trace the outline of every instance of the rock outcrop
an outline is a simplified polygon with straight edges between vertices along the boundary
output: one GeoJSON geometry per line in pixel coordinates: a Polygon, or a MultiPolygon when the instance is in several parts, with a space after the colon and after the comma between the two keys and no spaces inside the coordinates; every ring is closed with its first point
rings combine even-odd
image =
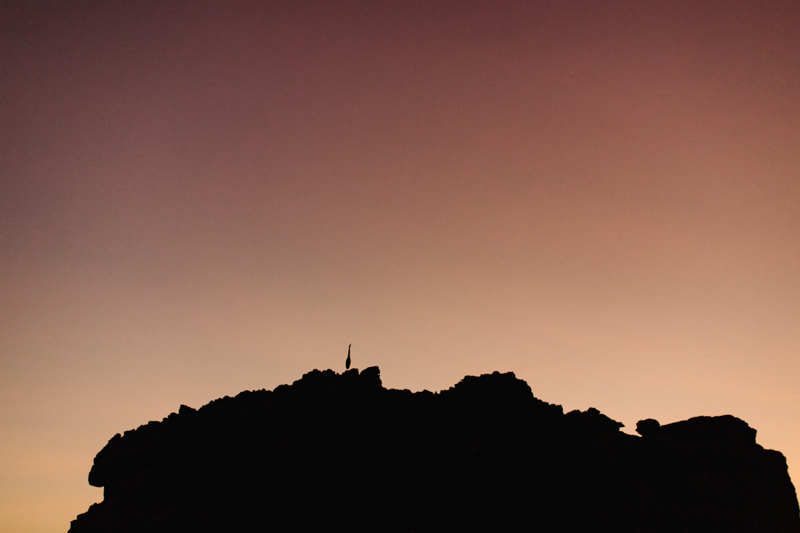
{"type": "Polygon", "coordinates": [[[165,419],[113,437],[97,455],[88,478],[91,485],[104,487],[104,500],[73,520],[69,533],[165,532],[328,531],[651,531],[800,532],[800,511],[783,455],[756,445],[754,429],[733,416],[695,418],[663,426],[651,418],[636,425],[641,437],[621,433],[621,424],[593,409],[563,413],[562,408],[536,399],[527,384],[510,373],[467,377],[450,389],[437,393],[384,389],[376,366],[360,372],[311,371],[293,384],[216,400],[198,410],[183,406],[165,419]]]}

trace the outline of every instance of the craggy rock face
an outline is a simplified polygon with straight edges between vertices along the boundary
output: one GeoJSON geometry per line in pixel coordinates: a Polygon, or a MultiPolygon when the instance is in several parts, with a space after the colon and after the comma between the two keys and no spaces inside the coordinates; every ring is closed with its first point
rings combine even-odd
{"type": "Polygon", "coordinates": [[[510,373],[467,377],[449,390],[438,393],[383,389],[377,367],[340,373],[314,370],[290,386],[283,385],[272,391],[250,391],[216,400],[198,410],[184,406],[164,419],[114,437],[96,457],[88,482],[105,488],[105,499],[72,522],[70,533],[353,530],[360,531],[739,531],[800,532],[800,513],[783,455],[756,445],[755,430],[733,416],[695,418],[662,426],[652,418],[636,424],[641,438],[619,432],[621,425],[593,408],[564,414],[561,407],[536,400],[527,384],[510,373]]]}
{"type": "Polygon", "coordinates": [[[657,420],[651,419],[645,419],[637,422],[636,429],[637,433],[643,436],[654,435],[660,428],[660,424],[657,420]]]}
{"type": "Polygon", "coordinates": [[[756,441],[756,431],[743,421],[730,415],[714,417],[702,416],[660,427],[657,434],[661,438],[681,439],[692,441],[699,441],[711,443],[715,442],[724,445],[753,446],[756,441]]]}

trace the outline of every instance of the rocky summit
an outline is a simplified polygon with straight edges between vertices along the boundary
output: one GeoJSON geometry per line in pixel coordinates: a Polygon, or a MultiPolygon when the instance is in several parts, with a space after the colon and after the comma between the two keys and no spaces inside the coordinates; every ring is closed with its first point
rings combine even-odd
{"type": "Polygon", "coordinates": [[[437,393],[384,389],[378,367],[343,372],[313,370],[294,384],[218,399],[197,410],[186,406],[162,420],[114,436],[97,455],[89,475],[89,484],[104,488],[104,499],[72,522],[69,533],[307,531],[439,531],[800,532],[800,511],[783,454],[757,445],[756,431],[734,416],[700,417],[665,425],[649,418],[636,424],[641,437],[622,433],[620,424],[593,408],[564,414],[561,407],[536,399],[527,384],[510,373],[466,377],[452,388],[437,393]]]}

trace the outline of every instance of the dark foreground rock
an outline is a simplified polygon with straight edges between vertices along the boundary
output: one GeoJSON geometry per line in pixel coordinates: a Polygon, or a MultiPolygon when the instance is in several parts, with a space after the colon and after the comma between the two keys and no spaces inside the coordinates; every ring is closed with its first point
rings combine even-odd
{"type": "Polygon", "coordinates": [[[272,391],[248,391],[212,402],[198,410],[184,406],[164,419],[114,437],[96,457],[88,481],[104,489],[104,500],[73,520],[70,533],[309,531],[649,531],[800,532],[800,511],[783,455],[755,444],[755,430],[733,416],[701,417],[662,426],[653,419],[639,422],[640,437],[620,433],[621,424],[592,409],[564,414],[561,407],[535,399],[528,385],[510,373],[467,377],[451,389],[437,393],[383,389],[376,366],[360,372],[312,371],[291,386],[283,385],[272,391]]]}

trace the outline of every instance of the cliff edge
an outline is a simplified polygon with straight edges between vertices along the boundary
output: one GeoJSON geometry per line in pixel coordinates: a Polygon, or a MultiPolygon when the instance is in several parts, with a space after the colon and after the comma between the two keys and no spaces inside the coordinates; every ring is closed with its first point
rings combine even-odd
{"type": "Polygon", "coordinates": [[[73,520],[69,533],[281,531],[348,530],[355,531],[651,531],[800,532],[800,510],[783,455],[757,445],[756,431],[734,416],[700,417],[663,426],[651,418],[637,423],[638,437],[620,432],[621,424],[593,409],[564,413],[561,407],[536,399],[527,384],[512,373],[469,376],[450,389],[437,393],[384,389],[377,366],[359,372],[312,371],[293,384],[218,399],[197,410],[186,406],[162,420],[114,436],[96,457],[88,479],[91,485],[104,488],[104,500],[73,520]]]}

